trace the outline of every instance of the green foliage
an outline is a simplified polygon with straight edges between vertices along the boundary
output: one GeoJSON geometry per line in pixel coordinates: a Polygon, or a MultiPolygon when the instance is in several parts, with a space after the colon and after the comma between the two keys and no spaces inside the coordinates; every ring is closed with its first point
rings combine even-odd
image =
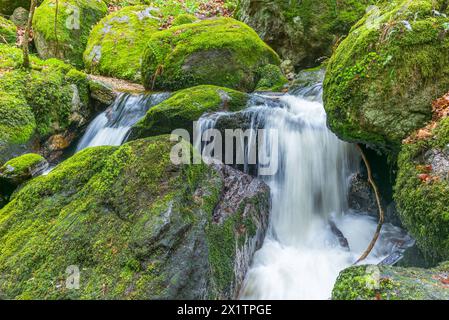
{"type": "Polygon", "coordinates": [[[443,95],[449,87],[449,57],[441,54],[449,49],[449,36],[444,26],[448,23],[449,19],[443,15],[438,16],[434,14],[433,9],[440,10],[439,2],[430,0],[410,2],[397,0],[378,4],[381,8],[372,10],[354,26],[349,35],[340,45],[328,64],[326,78],[324,84],[324,99],[330,127],[335,133],[345,140],[365,143],[379,149],[398,151],[401,141],[414,130],[420,127],[431,118],[431,101],[443,95]]]}
{"type": "Polygon", "coordinates": [[[107,14],[107,7],[102,0],[58,0],[57,22],[55,27],[56,11],[56,0],[46,0],[36,9],[33,20],[33,28],[35,36],[35,43],[40,56],[45,59],[55,57],[66,61],[77,67],[83,67],[83,62],[82,56],[86,46],[91,29],[97,22],[107,14]]]}
{"type": "Polygon", "coordinates": [[[151,108],[147,113],[133,128],[132,138],[140,138],[157,135],[171,133],[173,130],[182,128],[192,132],[193,128],[193,122],[199,119],[204,113],[217,111],[221,110],[236,111],[243,109],[246,105],[249,96],[244,93],[225,88],[207,85],[202,85],[176,92],[173,96],[161,103],[151,108]]]}
{"type": "Polygon", "coordinates": [[[246,25],[230,18],[218,18],[195,23],[183,25],[153,34],[149,40],[142,64],[142,74],[146,88],[150,88],[166,90],[176,90],[203,84],[208,84],[226,87],[243,91],[251,91],[255,88],[256,75],[258,68],[267,64],[279,65],[280,61],[276,53],[262,41],[254,31],[246,25]]]}
{"type": "Polygon", "coordinates": [[[418,246],[427,255],[429,259],[439,261],[449,259],[449,199],[447,195],[449,194],[449,177],[436,179],[438,180],[424,183],[419,177],[420,174],[425,174],[424,168],[427,164],[425,154],[430,150],[434,150],[448,154],[449,136],[449,118],[442,119],[433,133],[435,135],[429,140],[422,140],[408,144],[404,144],[398,158],[398,165],[399,169],[395,189],[395,199],[397,203],[401,220],[409,232],[416,238],[418,246]]]}
{"type": "Polygon", "coordinates": [[[0,16],[0,43],[13,44],[17,43],[16,42],[16,35],[17,29],[15,25],[10,21],[0,16]]]}

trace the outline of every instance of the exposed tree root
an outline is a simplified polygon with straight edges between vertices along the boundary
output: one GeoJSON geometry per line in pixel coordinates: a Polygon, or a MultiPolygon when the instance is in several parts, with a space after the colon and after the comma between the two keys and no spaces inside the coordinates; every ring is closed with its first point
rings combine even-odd
{"type": "Polygon", "coordinates": [[[384,210],[383,210],[378,189],[373,179],[372,174],[371,168],[367,159],[362,149],[359,145],[356,145],[361,155],[366,167],[368,176],[368,181],[374,190],[377,203],[379,211],[379,220],[376,231],[373,238],[368,247],[362,255],[354,264],[357,264],[367,258],[371,252],[375,245],[380,235],[381,230],[384,222],[384,210]]]}

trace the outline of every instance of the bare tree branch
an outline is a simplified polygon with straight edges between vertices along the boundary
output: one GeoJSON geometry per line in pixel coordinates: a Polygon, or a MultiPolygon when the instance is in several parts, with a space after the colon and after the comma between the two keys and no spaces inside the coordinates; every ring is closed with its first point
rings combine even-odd
{"type": "Polygon", "coordinates": [[[371,168],[367,159],[361,147],[358,144],[357,147],[361,155],[366,167],[368,176],[368,181],[372,187],[374,191],[379,211],[379,220],[376,231],[373,238],[368,247],[362,255],[354,264],[357,264],[367,258],[371,252],[375,245],[380,235],[381,230],[384,222],[384,210],[383,210],[378,189],[373,179],[372,174],[371,168]]]}
{"type": "Polygon", "coordinates": [[[27,69],[31,68],[30,67],[29,54],[29,41],[34,13],[36,6],[36,1],[38,0],[31,0],[30,10],[27,25],[26,27],[22,45],[23,47],[23,67],[27,69]]]}

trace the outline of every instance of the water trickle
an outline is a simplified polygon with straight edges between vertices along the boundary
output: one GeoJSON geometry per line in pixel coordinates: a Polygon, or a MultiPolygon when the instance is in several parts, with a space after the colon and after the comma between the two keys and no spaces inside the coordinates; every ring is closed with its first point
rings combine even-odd
{"type": "Polygon", "coordinates": [[[109,108],[100,114],[91,122],[77,147],[77,152],[88,147],[107,145],[117,146],[122,144],[126,139],[132,126],[142,118],[150,108],[168,98],[169,93],[160,93],[149,95],[140,95],[120,94],[109,108]]]}

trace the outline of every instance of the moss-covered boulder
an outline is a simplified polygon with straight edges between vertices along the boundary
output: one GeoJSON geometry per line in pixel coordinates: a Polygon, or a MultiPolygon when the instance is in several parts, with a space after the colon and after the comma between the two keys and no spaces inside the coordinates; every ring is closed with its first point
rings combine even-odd
{"type": "Polygon", "coordinates": [[[0,169],[0,182],[1,186],[0,189],[7,185],[13,186],[15,187],[19,185],[33,177],[39,174],[48,167],[48,163],[42,156],[37,154],[29,153],[10,160],[3,165],[0,169]]]}
{"type": "Polygon", "coordinates": [[[16,41],[16,37],[17,29],[13,22],[4,18],[0,15],[0,43],[9,44],[15,45],[16,41]]]}
{"type": "Polygon", "coordinates": [[[415,129],[422,127],[431,117],[430,102],[444,94],[449,89],[449,56],[443,53],[449,50],[449,11],[444,1],[425,0],[421,1],[394,0],[382,2],[379,6],[369,12],[358,22],[349,35],[340,45],[328,64],[326,78],[324,84],[324,100],[330,128],[344,140],[362,142],[381,149],[398,149],[402,140],[415,129]]]}
{"type": "Polygon", "coordinates": [[[177,129],[185,129],[192,133],[193,129],[193,122],[197,120],[205,113],[220,111],[236,111],[240,110],[246,106],[249,96],[246,94],[230,89],[214,86],[206,85],[202,85],[176,92],[172,97],[153,107],[148,111],[144,118],[139,121],[132,129],[131,138],[133,139],[163,134],[168,134],[177,129]]]}
{"type": "Polygon", "coordinates": [[[261,246],[268,220],[269,202],[269,189],[264,183],[224,166],[173,164],[170,159],[170,152],[175,143],[169,141],[169,135],[128,143],[120,147],[99,147],[86,149],[59,165],[48,175],[35,178],[14,194],[9,204],[0,211],[0,297],[20,299],[168,299],[232,298],[236,296],[254,251],[261,246]],[[79,270],[79,282],[75,280],[79,270]]]}
{"type": "Polygon", "coordinates": [[[416,238],[419,247],[431,260],[449,260],[449,254],[449,125],[449,117],[441,119],[429,138],[413,140],[403,144],[398,161],[398,175],[395,188],[395,196],[401,221],[410,233],[416,238]]]}
{"type": "Polygon", "coordinates": [[[85,124],[92,114],[89,102],[89,92],[87,75],[55,59],[44,61],[31,56],[32,69],[28,71],[21,69],[22,53],[20,49],[4,45],[0,45],[0,151],[0,163],[1,163],[35,148],[32,142],[40,142],[52,135],[79,128],[85,124]]]}
{"type": "Polygon", "coordinates": [[[449,289],[447,285],[449,270],[449,263],[446,262],[435,268],[431,269],[409,268],[386,266],[355,266],[348,268],[341,272],[334,286],[332,294],[332,299],[337,300],[449,300],[449,289]]]}
{"type": "Polygon", "coordinates": [[[45,59],[52,58],[58,58],[72,64],[77,67],[83,67],[83,53],[86,47],[91,28],[107,14],[107,7],[103,0],[59,0],[56,7],[56,0],[46,0],[36,9],[33,20],[34,41],[38,52],[41,58],[45,59]],[[57,20],[56,26],[55,19],[57,20]]]}
{"type": "Polygon", "coordinates": [[[347,34],[352,25],[356,23],[363,15],[367,6],[376,2],[375,0],[326,0],[322,1],[310,0],[293,1],[277,0],[240,0],[236,15],[238,19],[246,23],[257,31],[261,38],[277,51],[283,59],[289,59],[298,68],[308,68],[317,66],[323,58],[328,57],[332,54],[332,47],[339,39],[347,34]]]}
{"type": "Polygon", "coordinates": [[[216,85],[244,91],[253,91],[257,85],[259,68],[268,64],[279,65],[280,61],[276,53],[260,39],[256,33],[249,26],[230,18],[217,18],[194,23],[173,27],[167,30],[155,33],[150,38],[142,61],[142,74],[145,87],[150,89],[177,90],[204,84],[216,85]]]}
{"type": "MultiPolygon", "coordinates": [[[[30,8],[30,5],[31,1],[29,0],[1,0],[0,5],[0,14],[7,15],[7,16],[11,15],[16,8],[21,7],[26,8],[30,8]]],[[[39,0],[37,1],[40,2],[39,0]]]]}
{"type": "Polygon", "coordinates": [[[259,80],[256,86],[256,91],[272,91],[274,92],[283,90],[288,82],[287,78],[283,74],[279,66],[268,64],[268,65],[261,67],[258,72],[259,80]]]}
{"type": "Polygon", "coordinates": [[[133,6],[126,7],[109,15],[101,20],[92,31],[84,54],[84,62],[87,69],[92,73],[137,81],[141,80],[140,69],[142,56],[147,43],[151,35],[159,29],[160,25],[160,11],[158,8],[149,6],[133,6]]]}

